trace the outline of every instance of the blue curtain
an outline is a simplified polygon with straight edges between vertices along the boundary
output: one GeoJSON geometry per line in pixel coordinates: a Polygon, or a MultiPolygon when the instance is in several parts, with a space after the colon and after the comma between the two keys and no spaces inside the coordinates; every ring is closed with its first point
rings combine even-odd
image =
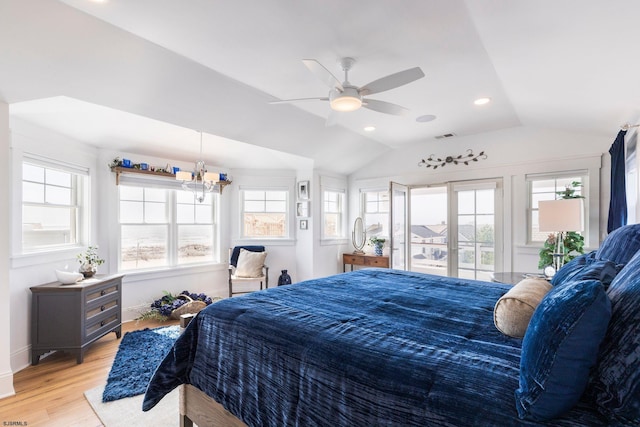
{"type": "Polygon", "coordinates": [[[609,150],[611,157],[611,196],[610,200],[607,230],[609,234],[614,230],[627,224],[627,206],[626,195],[625,172],[625,156],[624,137],[627,131],[621,130],[618,134],[615,140],[609,150]]]}

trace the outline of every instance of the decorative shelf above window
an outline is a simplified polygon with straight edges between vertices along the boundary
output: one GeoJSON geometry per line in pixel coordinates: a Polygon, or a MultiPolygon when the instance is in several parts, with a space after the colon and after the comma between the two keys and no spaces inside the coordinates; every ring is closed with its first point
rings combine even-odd
{"type": "MultiPolygon", "coordinates": [[[[134,168],[130,168],[118,166],[111,167],[111,169],[116,175],[116,185],[120,185],[120,174],[137,174],[144,175],[152,177],[165,178],[176,180],[176,176],[174,173],[157,171],[145,170],[134,168]]],[[[219,186],[219,192],[222,193],[222,190],[228,185],[232,183],[231,181],[219,181],[215,184],[219,186]]]]}

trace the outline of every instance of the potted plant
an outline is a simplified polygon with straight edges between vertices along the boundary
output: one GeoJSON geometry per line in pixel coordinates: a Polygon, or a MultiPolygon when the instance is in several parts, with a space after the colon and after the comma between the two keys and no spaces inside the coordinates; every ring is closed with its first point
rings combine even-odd
{"type": "Polygon", "coordinates": [[[376,236],[372,236],[369,240],[371,245],[374,247],[374,251],[375,255],[380,256],[382,256],[384,243],[385,243],[387,239],[376,236]]]}
{"type": "Polygon", "coordinates": [[[97,267],[105,262],[97,253],[98,247],[96,246],[89,246],[86,252],[77,255],[77,259],[80,264],[79,272],[82,273],[85,278],[91,277],[97,272],[97,267]]]}

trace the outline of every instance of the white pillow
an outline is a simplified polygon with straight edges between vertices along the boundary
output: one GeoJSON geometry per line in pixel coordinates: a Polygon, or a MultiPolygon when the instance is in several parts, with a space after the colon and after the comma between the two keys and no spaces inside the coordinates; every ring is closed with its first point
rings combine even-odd
{"type": "Polygon", "coordinates": [[[552,289],[552,285],[544,279],[538,278],[528,278],[521,281],[513,287],[497,301],[494,310],[494,323],[497,329],[505,335],[517,338],[522,338],[525,334],[531,318],[538,305],[547,293],[552,289]]]}
{"type": "Polygon", "coordinates": [[[267,251],[259,252],[253,252],[241,248],[240,251],[235,272],[235,276],[239,277],[252,278],[259,277],[263,275],[262,269],[267,255],[267,251]]]}

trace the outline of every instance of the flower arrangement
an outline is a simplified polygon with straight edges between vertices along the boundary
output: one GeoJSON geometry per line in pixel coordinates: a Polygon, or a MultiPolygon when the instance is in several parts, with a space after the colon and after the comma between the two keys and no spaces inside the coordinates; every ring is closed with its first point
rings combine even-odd
{"type": "Polygon", "coordinates": [[[97,252],[98,248],[97,246],[89,246],[86,252],[77,255],[78,262],[82,265],[93,265],[97,266],[102,264],[106,261],[100,257],[97,252]]]}
{"type": "Polygon", "coordinates": [[[209,305],[213,302],[222,299],[219,297],[212,298],[203,293],[196,294],[185,290],[178,295],[174,295],[164,290],[164,295],[160,298],[155,300],[150,306],[150,310],[143,312],[139,318],[140,320],[153,319],[159,321],[165,321],[171,318],[174,312],[187,304],[198,303],[195,312],[209,305]]]}
{"type": "Polygon", "coordinates": [[[378,236],[371,236],[369,240],[371,245],[373,246],[382,245],[386,242],[386,239],[378,236]]]}

